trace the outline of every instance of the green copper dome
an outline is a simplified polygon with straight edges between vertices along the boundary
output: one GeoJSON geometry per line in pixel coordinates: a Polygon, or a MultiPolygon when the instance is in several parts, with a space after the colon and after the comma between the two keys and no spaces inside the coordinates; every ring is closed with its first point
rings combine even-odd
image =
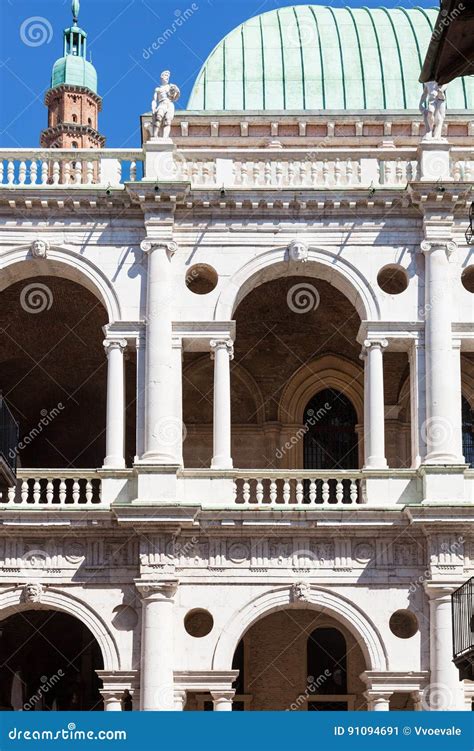
{"type": "MultiPolygon", "coordinates": [[[[439,9],[406,8],[335,8],[313,5],[299,5],[280,8],[250,19],[232,31],[220,42],[209,56],[200,72],[190,97],[188,110],[395,110],[418,109],[422,85],[417,82],[439,9]]],[[[474,83],[472,77],[453,81],[446,89],[450,111],[474,107],[474,83]]]]}
{"type": "Polygon", "coordinates": [[[80,7],[78,0],[72,0],[73,26],[64,30],[64,47],[63,56],[54,63],[51,80],[51,89],[63,85],[69,85],[89,88],[92,92],[97,93],[97,73],[93,65],[86,59],[87,41],[87,33],[77,25],[77,21],[80,7]]]}

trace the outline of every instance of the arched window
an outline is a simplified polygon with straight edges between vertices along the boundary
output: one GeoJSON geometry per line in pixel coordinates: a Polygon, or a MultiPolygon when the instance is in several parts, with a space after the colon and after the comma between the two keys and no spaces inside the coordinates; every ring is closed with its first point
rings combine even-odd
{"type": "Polygon", "coordinates": [[[467,399],[463,396],[462,401],[462,429],[463,453],[466,463],[473,467],[474,465],[474,411],[471,407],[467,399]]]}
{"type": "Polygon", "coordinates": [[[77,116],[78,115],[74,114],[72,116],[72,121],[73,123],[77,123],[77,116]]]}
{"type": "Polygon", "coordinates": [[[307,405],[304,414],[304,423],[306,430],[304,438],[304,468],[309,470],[316,469],[353,469],[358,467],[358,438],[355,430],[357,419],[355,408],[347,397],[340,392],[332,389],[325,389],[316,394],[307,405]]]}
{"type": "Polygon", "coordinates": [[[336,628],[328,627],[315,629],[308,638],[307,645],[307,661],[308,687],[311,694],[324,695],[347,695],[347,647],[344,635],[336,628]]]}

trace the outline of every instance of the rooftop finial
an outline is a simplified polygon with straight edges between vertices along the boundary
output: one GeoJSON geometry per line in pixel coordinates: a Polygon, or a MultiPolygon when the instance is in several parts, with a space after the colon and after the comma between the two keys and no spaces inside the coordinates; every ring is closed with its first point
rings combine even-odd
{"type": "Polygon", "coordinates": [[[73,21],[76,26],[77,24],[80,8],[80,1],[78,0],[72,0],[72,9],[73,21]]]}

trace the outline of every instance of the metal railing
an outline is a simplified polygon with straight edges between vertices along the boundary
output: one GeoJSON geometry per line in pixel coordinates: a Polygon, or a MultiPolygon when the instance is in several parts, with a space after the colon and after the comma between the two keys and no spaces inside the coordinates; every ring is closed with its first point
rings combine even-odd
{"type": "Polygon", "coordinates": [[[460,672],[460,679],[474,680],[474,576],[467,581],[452,594],[453,651],[454,655],[454,661],[460,672]]]}
{"type": "Polygon", "coordinates": [[[4,398],[0,394],[0,457],[13,474],[16,472],[17,460],[17,449],[19,438],[19,427],[8,406],[4,398]]]}

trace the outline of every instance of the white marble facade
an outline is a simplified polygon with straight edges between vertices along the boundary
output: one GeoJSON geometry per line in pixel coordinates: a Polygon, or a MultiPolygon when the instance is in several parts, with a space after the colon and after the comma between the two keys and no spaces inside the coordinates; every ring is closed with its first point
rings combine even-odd
{"type": "MultiPolygon", "coordinates": [[[[260,619],[282,610],[309,610],[332,617],[354,637],[363,655],[366,709],[388,709],[394,694],[410,694],[416,709],[469,709],[473,686],[459,682],[447,636],[451,621],[449,593],[474,574],[474,474],[462,456],[461,393],[474,405],[473,375],[459,363],[474,350],[473,296],[461,281],[473,261],[465,236],[473,160],[472,123],[452,115],[453,136],[443,143],[421,142],[418,119],[408,120],[407,136],[393,137],[391,122],[379,118],[382,136],[367,136],[358,122],[354,137],[337,138],[337,123],[327,123],[327,136],[318,143],[301,122],[296,136],[281,135],[289,115],[276,124],[263,115],[238,124],[240,135],[220,136],[225,117],[199,117],[177,112],[172,143],[149,140],[142,149],[121,153],[110,150],[82,153],[74,168],[63,169],[72,154],[60,151],[54,157],[60,168],[42,152],[2,150],[4,173],[0,187],[0,288],[44,276],[68,279],[87,288],[105,308],[108,319],[104,337],[108,371],[104,465],[82,470],[20,467],[18,485],[3,501],[0,512],[0,620],[20,611],[48,609],[68,613],[84,623],[98,642],[104,662],[100,675],[104,709],[121,710],[124,690],[133,695],[134,709],[184,709],[190,695],[209,695],[215,710],[231,710],[234,693],[232,659],[241,637],[260,619]],[[290,276],[329,283],[349,300],[361,320],[357,341],[362,356],[358,378],[337,371],[337,352],[321,365],[321,379],[332,386],[340,380],[360,403],[361,458],[353,472],[306,472],[298,461],[246,468],[232,456],[233,353],[240,333],[233,314],[249,293],[265,282],[290,276]],[[183,352],[212,356],[214,368],[212,458],[207,467],[182,463],[187,421],[183,411],[183,352]],[[404,466],[390,467],[389,406],[384,399],[385,357],[402,352],[407,354],[408,459],[404,466]],[[124,361],[130,351],[135,354],[137,379],[135,460],[128,467],[124,451],[124,361]],[[216,272],[218,284],[207,294],[194,294],[185,277],[199,263],[216,272]],[[214,621],[210,633],[199,639],[186,632],[185,617],[193,610],[209,611],[214,621]],[[385,266],[405,272],[407,284],[401,295],[383,292],[376,279],[385,266]],[[415,613],[418,626],[411,638],[397,638],[388,623],[399,610],[415,613]],[[29,179],[32,157],[44,181],[29,179]],[[272,138],[252,137],[255,124],[272,138]],[[90,164],[102,165],[98,184],[90,164]],[[120,171],[125,161],[132,163],[130,174],[120,171]]],[[[299,402],[311,387],[303,377],[282,396],[288,405],[299,402]]],[[[299,426],[287,425],[281,434],[289,441],[299,426]]]]}

